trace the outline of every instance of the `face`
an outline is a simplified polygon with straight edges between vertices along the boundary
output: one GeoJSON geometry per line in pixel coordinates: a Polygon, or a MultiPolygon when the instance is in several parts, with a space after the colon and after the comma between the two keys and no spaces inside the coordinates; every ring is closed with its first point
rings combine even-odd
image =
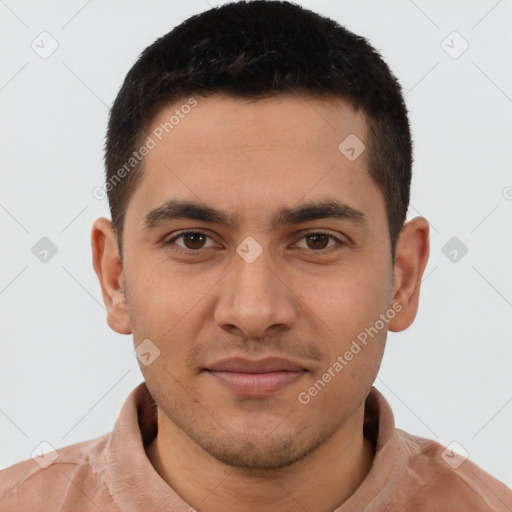
{"type": "MultiPolygon", "coordinates": [[[[222,96],[196,97],[198,104],[166,133],[145,158],[143,177],[129,201],[125,217],[123,273],[130,325],[136,346],[148,338],[161,353],[150,365],[140,364],[148,387],[165,418],[216,459],[227,464],[250,468],[279,468],[299,460],[333,436],[363,404],[380,366],[388,325],[383,319],[392,308],[393,290],[391,252],[385,207],[381,193],[368,174],[366,150],[353,161],[337,148],[352,133],[365,144],[368,135],[364,115],[340,100],[305,99],[283,95],[252,102],[222,96]],[[185,201],[203,208],[182,207],[185,201]]],[[[162,110],[154,120],[148,136],[171,117],[179,104],[162,110]]]]}

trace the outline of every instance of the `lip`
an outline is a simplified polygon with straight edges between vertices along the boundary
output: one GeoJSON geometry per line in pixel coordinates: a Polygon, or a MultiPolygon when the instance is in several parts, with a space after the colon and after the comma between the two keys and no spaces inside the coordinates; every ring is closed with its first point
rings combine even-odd
{"type": "Polygon", "coordinates": [[[254,374],[285,371],[302,371],[306,370],[302,366],[287,359],[278,357],[269,357],[259,360],[253,360],[240,357],[233,357],[215,363],[207,367],[206,370],[224,372],[250,373],[254,374]]]}
{"type": "Polygon", "coordinates": [[[307,370],[298,364],[286,359],[277,357],[266,358],[261,360],[252,360],[238,357],[226,359],[215,363],[204,369],[206,373],[212,376],[216,381],[236,394],[244,396],[261,397],[268,396],[293,384],[304,376],[307,370]]]}

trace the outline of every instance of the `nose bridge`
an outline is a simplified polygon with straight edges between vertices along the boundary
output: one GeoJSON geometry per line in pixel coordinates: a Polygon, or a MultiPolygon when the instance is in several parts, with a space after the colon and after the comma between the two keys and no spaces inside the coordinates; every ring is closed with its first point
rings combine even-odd
{"type": "Polygon", "coordinates": [[[271,251],[267,248],[258,250],[257,248],[251,245],[251,241],[239,245],[237,250],[240,260],[235,262],[235,266],[233,278],[234,292],[234,297],[238,305],[242,307],[251,307],[252,302],[258,301],[261,312],[263,312],[263,308],[270,310],[275,299],[275,294],[279,292],[278,288],[274,282],[277,278],[273,269],[273,265],[271,251]],[[244,253],[243,250],[250,249],[244,253]]]}
{"type": "Polygon", "coordinates": [[[216,321],[224,327],[235,326],[244,331],[246,335],[255,336],[263,335],[267,328],[277,324],[285,325],[289,328],[295,316],[295,309],[290,292],[277,276],[276,261],[274,261],[270,249],[261,247],[258,249],[250,239],[245,246],[243,242],[237,249],[237,254],[233,262],[234,268],[228,273],[219,302],[216,314],[216,321]]]}

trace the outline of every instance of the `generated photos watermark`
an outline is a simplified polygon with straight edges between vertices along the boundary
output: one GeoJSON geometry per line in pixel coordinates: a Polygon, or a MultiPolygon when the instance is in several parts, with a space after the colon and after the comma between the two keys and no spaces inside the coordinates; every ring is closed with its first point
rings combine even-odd
{"type": "Polygon", "coordinates": [[[373,325],[364,329],[357,336],[352,342],[350,348],[337,358],[315,383],[306,390],[299,393],[297,397],[299,403],[306,405],[325,388],[327,384],[341,372],[357,354],[359,354],[369,341],[379,334],[385,327],[404,307],[399,303],[395,301],[385,313],[380,314],[379,319],[375,321],[373,325]]]}
{"type": "Polygon", "coordinates": [[[107,194],[131,172],[149,153],[153,149],[162,141],[164,137],[168,134],[190,113],[192,109],[198,105],[198,100],[194,97],[190,97],[187,101],[178,108],[175,109],[173,114],[169,117],[168,121],[159,124],[151,133],[139,149],[133,152],[131,156],[122,167],[118,169],[114,175],[110,176],[104,186],[97,186],[93,189],[92,193],[95,199],[101,200],[105,198],[107,194]]]}

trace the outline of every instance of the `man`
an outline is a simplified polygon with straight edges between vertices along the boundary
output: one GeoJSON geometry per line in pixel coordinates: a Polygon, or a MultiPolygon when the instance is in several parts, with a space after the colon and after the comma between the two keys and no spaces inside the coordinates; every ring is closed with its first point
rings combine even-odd
{"type": "Polygon", "coordinates": [[[406,223],[413,153],[406,110],[396,78],[369,44],[332,21],[289,3],[257,2],[228,4],[191,18],[146,49],[128,74],[111,111],[106,144],[106,185],[113,220],[98,218],[92,229],[93,264],[101,286],[109,326],[120,334],[132,334],[144,381],[128,396],[112,434],[61,449],[49,465],[26,460],[2,471],[1,510],[206,511],[484,511],[512,510],[512,491],[470,461],[435,442],[396,430],[390,405],[373,385],[382,359],[388,330],[403,331],[415,320],[421,280],[429,255],[429,223],[419,216],[406,223]]]}

